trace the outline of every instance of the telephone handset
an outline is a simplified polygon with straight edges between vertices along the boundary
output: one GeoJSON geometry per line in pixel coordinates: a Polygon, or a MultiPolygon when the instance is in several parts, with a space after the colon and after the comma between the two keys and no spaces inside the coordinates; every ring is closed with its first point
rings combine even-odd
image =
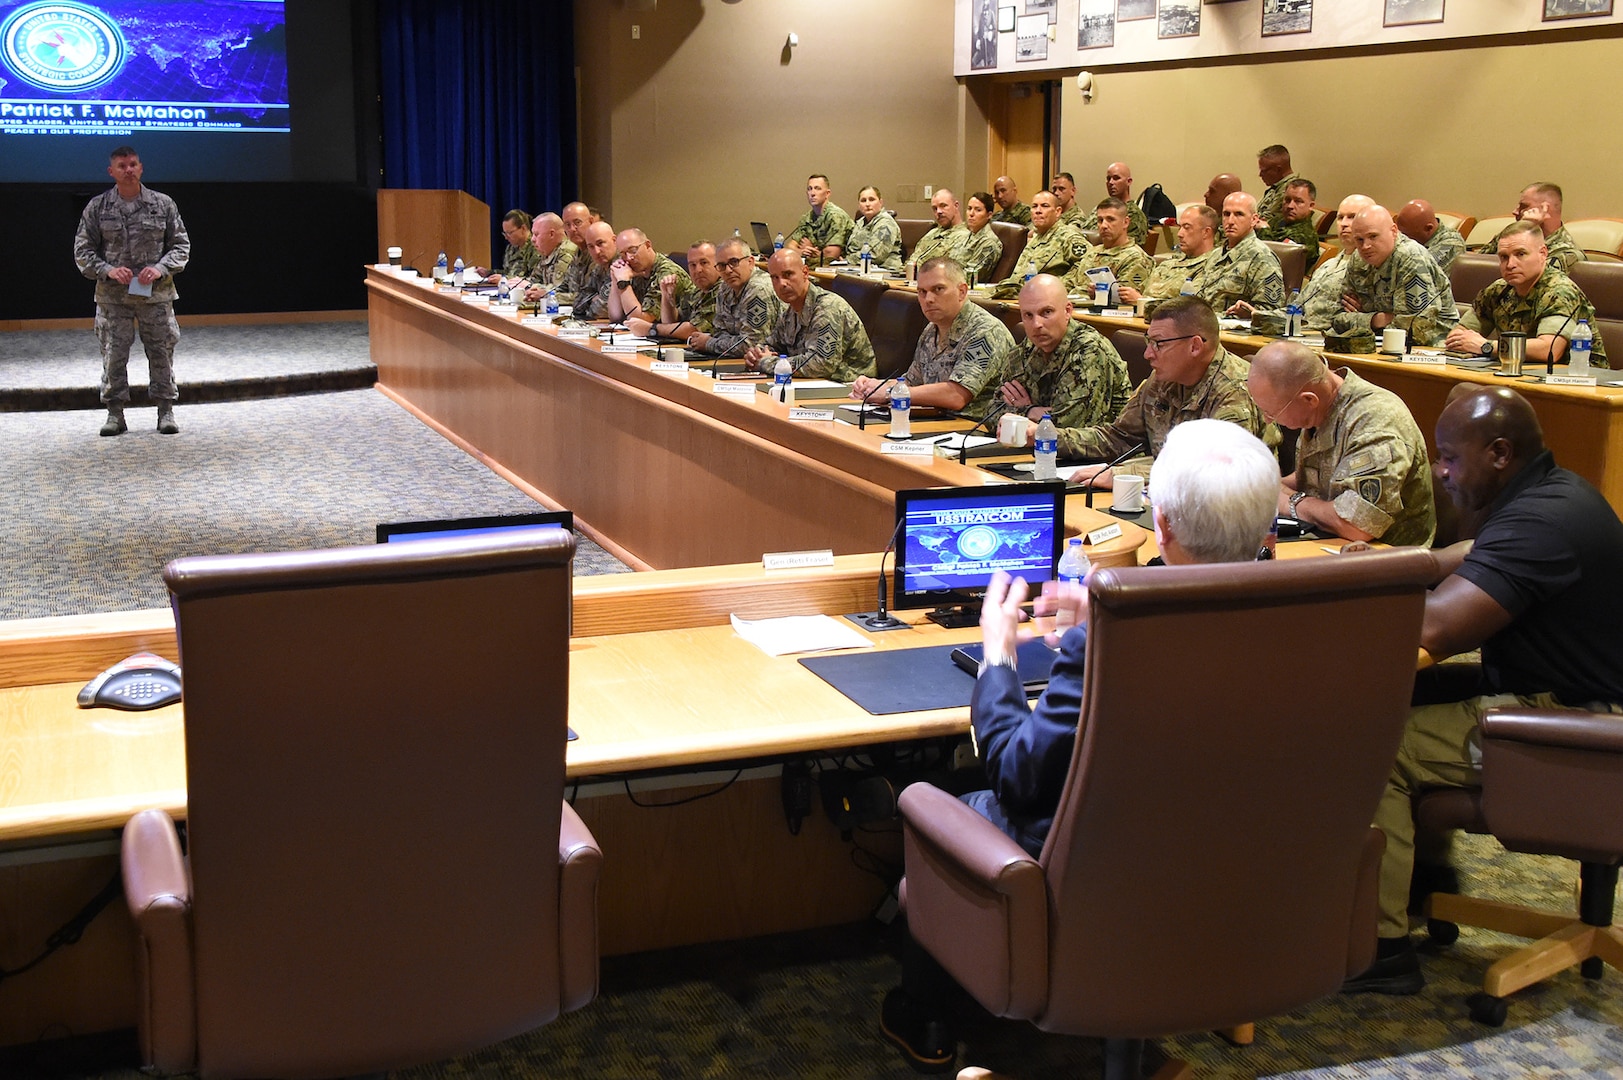
{"type": "Polygon", "coordinates": [[[142,651],[115,664],[91,680],[78,694],[77,703],[80,708],[106,707],[131,711],[143,711],[164,707],[180,700],[182,695],[181,670],[179,666],[158,655],[142,651]]]}

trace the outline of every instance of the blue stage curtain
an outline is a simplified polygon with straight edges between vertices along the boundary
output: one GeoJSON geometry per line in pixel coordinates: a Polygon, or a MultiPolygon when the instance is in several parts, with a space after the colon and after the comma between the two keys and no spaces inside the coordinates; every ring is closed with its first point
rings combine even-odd
{"type": "Polygon", "coordinates": [[[499,220],[508,209],[555,210],[576,197],[577,166],[572,4],[566,0],[482,0],[473,3],[438,0],[380,0],[379,19],[384,177],[385,188],[462,189],[487,203],[492,210],[493,253],[504,249],[499,220]]]}

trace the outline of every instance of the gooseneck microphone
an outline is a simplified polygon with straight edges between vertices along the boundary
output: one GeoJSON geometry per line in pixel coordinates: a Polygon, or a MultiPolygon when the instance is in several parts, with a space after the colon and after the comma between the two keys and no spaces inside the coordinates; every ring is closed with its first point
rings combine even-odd
{"type": "Polygon", "coordinates": [[[858,430],[865,430],[865,422],[868,411],[867,406],[873,395],[887,385],[895,381],[901,375],[894,375],[877,384],[866,394],[859,399],[860,408],[858,430]]]}
{"type": "MultiPolygon", "coordinates": [[[[1558,342],[1562,340],[1562,333],[1578,313],[1576,308],[1567,317],[1552,339],[1547,356],[1547,375],[1553,376],[1556,359],[1556,347],[1558,342]]],[[[1532,329],[1537,330],[1536,324],[1532,329]]]]}
{"type": "Polygon", "coordinates": [[[888,630],[904,628],[909,625],[889,614],[886,595],[885,560],[893,549],[905,521],[905,517],[899,517],[881,559],[878,575],[876,609],[873,613],[864,615],[860,614],[854,617],[859,624],[871,630],[888,630]]]}
{"type": "Polygon", "coordinates": [[[1089,475],[1086,481],[1085,506],[1092,510],[1094,489],[1092,482],[1104,472],[1112,469],[1146,445],[1140,440],[1134,442],[1129,448],[1110,462],[1102,466],[1089,475]]]}

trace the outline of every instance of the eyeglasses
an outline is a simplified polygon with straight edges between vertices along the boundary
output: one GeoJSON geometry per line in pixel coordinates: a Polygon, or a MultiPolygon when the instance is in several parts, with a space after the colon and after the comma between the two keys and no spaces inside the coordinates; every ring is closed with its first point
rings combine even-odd
{"type": "Polygon", "coordinates": [[[720,268],[731,271],[741,264],[753,262],[753,256],[746,255],[730,259],[718,260],[717,264],[720,268]]]}
{"type": "Polygon", "coordinates": [[[1159,350],[1170,344],[1180,341],[1191,339],[1202,335],[1196,334],[1192,334],[1158,339],[1153,337],[1146,336],[1145,343],[1145,351],[1159,350]]]}
{"type": "Polygon", "coordinates": [[[636,243],[618,252],[621,259],[629,259],[631,255],[644,245],[642,243],[636,243]]]}
{"type": "Polygon", "coordinates": [[[1280,424],[1279,418],[1285,414],[1297,401],[1307,386],[1314,381],[1309,379],[1294,390],[1277,409],[1271,411],[1263,407],[1252,394],[1253,400],[1266,423],[1280,424]]]}

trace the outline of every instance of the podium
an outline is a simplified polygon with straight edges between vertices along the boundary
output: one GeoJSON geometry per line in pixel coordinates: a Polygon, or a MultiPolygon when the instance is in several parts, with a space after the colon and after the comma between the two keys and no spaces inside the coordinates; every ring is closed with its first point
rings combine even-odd
{"type": "Polygon", "coordinates": [[[378,263],[387,262],[387,247],[397,246],[402,249],[403,264],[428,274],[442,249],[452,264],[460,256],[466,266],[491,266],[491,227],[489,205],[461,190],[415,189],[380,189],[377,197],[378,263]]]}

